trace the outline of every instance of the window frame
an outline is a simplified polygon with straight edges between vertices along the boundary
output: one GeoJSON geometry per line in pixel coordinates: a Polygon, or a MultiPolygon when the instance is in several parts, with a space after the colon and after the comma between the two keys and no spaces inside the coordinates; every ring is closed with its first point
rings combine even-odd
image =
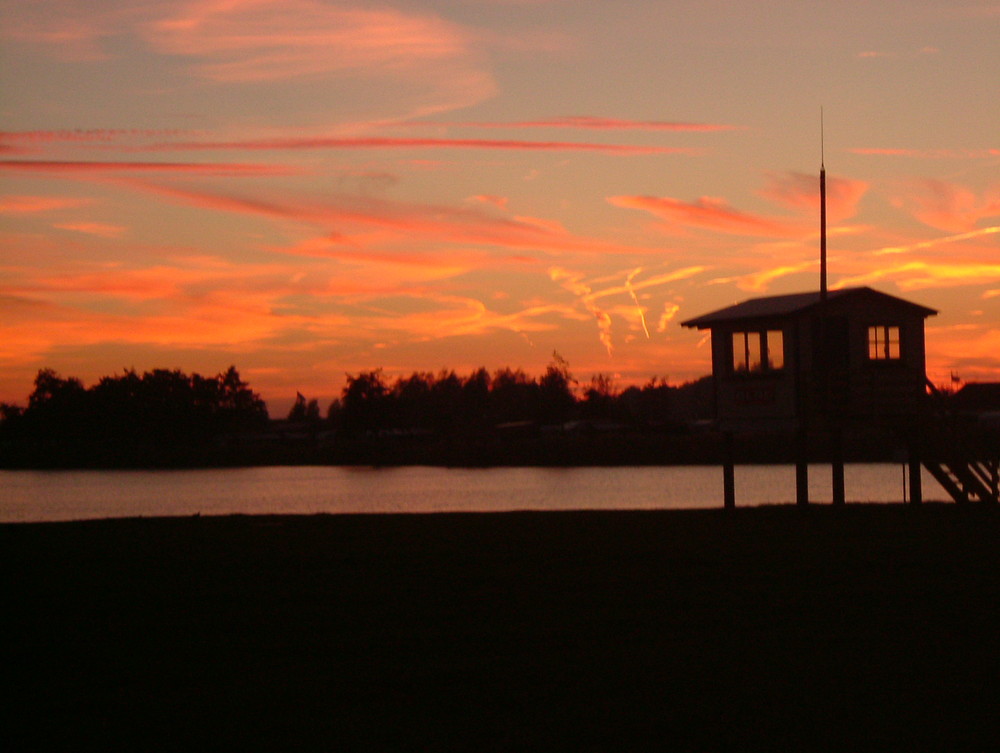
{"type": "Polygon", "coordinates": [[[869,364],[894,364],[901,363],[903,358],[902,335],[903,328],[900,324],[889,322],[880,322],[876,324],[869,324],[866,329],[866,359],[869,364]]]}
{"type": "Polygon", "coordinates": [[[779,375],[784,371],[786,363],[784,345],[786,332],[780,327],[756,327],[730,331],[728,341],[729,356],[728,363],[730,375],[742,378],[779,375]],[[742,356],[738,357],[738,346],[742,341],[742,356]],[[752,344],[755,338],[756,343],[752,344]]]}

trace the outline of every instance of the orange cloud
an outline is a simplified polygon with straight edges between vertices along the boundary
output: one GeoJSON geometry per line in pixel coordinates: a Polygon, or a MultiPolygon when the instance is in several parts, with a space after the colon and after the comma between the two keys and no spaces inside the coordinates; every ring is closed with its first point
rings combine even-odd
{"type": "Polygon", "coordinates": [[[104,238],[119,238],[127,232],[127,228],[122,226],[98,222],[71,222],[69,223],[61,223],[53,225],[53,227],[96,236],[104,238]]]}
{"type": "Polygon", "coordinates": [[[702,150],[673,147],[628,145],[585,142],[505,140],[495,139],[415,138],[363,137],[345,138],[321,138],[307,137],[215,142],[165,142],[149,147],[158,150],[287,150],[397,148],[487,149],[495,150],[560,151],[578,151],[625,155],[680,154],[698,154],[702,150]]]}
{"type": "MultiPolygon", "coordinates": [[[[818,216],[820,199],[819,194],[819,180],[818,176],[792,172],[784,173],[772,173],[768,173],[768,183],[758,192],[761,196],[781,205],[794,209],[813,211],[818,216]]],[[[830,221],[837,221],[849,218],[856,214],[857,205],[868,189],[868,182],[828,176],[826,183],[827,212],[830,221]]]]}
{"type": "Polygon", "coordinates": [[[62,129],[58,130],[10,131],[0,131],[0,142],[8,142],[38,144],[60,142],[83,143],[110,143],[125,139],[144,139],[189,136],[196,132],[179,129],[62,129]]]}
{"type": "Polygon", "coordinates": [[[867,156],[895,156],[919,159],[985,159],[1000,156],[1000,150],[995,148],[974,150],[968,149],[963,150],[949,149],[927,149],[923,150],[899,148],[851,148],[846,150],[850,153],[867,156]]]}
{"type": "Polygon", "coordinates": [[[960,233],[974,230],[980,220],[992,217],[1000,217],[1000,184],[995,185],[986,190],[983,196],[977,196],[970,188],[941,180],[923,180],[911,187],[906,196],[896,199],[897,204],[908,208],[916,219],[932,227],[946,231],[960,233]]]}
{"type": "Polygon", "coordinates": [[[103,60],[108,57],[100,45],[103,39],[112,33],[116,13],[112,11],[103,13],[95,13],[93,7],[86,5],[61,4],[57,9],[50,8],[48,4],[34,4],[22,3],[17,5],[16,12],[5,12],[5,22],[0,34],[5,38],[21,42],[47,45],[51,51],[61,59],[76,61],[92,61],[103,60]]]}
{"type": "Polygon", "coordinates": [[[80,198],[41,196],[22,196],[9,195],[0,197],[0,213],[18,214],[39,213],[48,212],[62,209],[79,207],[91,203],[92,199],[80,198]]]}
{"type": "Polygon", "coordinates": [[[443,338],[485,334],[498,331],[525,333],[551,331],[558,327],[553,319],[578,318],[572,308],[558,304],[539,304],[509,313],[493,312],[480,300],[468,297],[425,294],[418,299],[424,308],[402,314],[384,312],[357,317],[357,325],[365,332],[377,333],[381,336],[415,338],[419,341],[437,340],[443,338]]]}
{"type": "Polygon", "coordinates": [[[723,200],[710,197],[703,197],[693,202],[685,202],[667,197],[633,196],[615,196],[607,198],[608,202],[615,206],[646,211],[671,225],[700,228],[728,234],[756,236],[786,236],[800,234],[805,227],[799,223],[769,218],[741,212],[731,207],[723,200]]]}
{"type": "Polygon", "coordinates": [[[469,198],[470,200],[486,204],[490,204],[502,209],[506,209],[508,204],[508,197],[489,195],[477,195],[469,198]]]}
{"type": "Polygon", "coordinates": [[[594,318],[597,323],[599,340],[606,350],[609,356],[613,355],[612,328],[612,320],[608,313],[594,304],[593,292],[590,286],[583,282],[583,276],[558,267],[549,270],[550,279],[578,297],[585,308],[594,318]]]}
{"type": "Polygon", "coordinates": [[[971,261],[965,262],[941,261],[913,261],[883,268],[841,279],[833,287],[837,288],[868,284],[881,279],[893,279],[902,290],[913,290],[937,287],[977,284],[990,284],[1000,279],[1000,264],[983,263],[971,261]]]}
{"type": "MultiPolygon", "coordinates": [[[[432,14],[418,14],[391,8],[301,0],[255,0],[246,3],[227,0],[204,0],[172,7],[167,15],[160,15],[140,25],[140,33],[157,52],[189,58],[193,74],[213,82],[247,84],[303,78],[311,79],[344,77],[391,81],[419,93],[420,103],[409,116],[422,116],[448,109],[469,106],[496,94],[497,86],[481,62],[481,44],[465,28],[432,14]]],[[[397,97],[400,107],[406,107],[402,90],[397,97]]]]}
{"type": "Polygon", "coordinates": [[[637,282],[633,281],[635,276],[642,272],[642,268],[627,276],[623,284],[609,287],[588,294],[591,300],[612,295],[620,295],[626,293],[630,295],[635,291],[659,286],[669,283],[690,278],[706,270],[705,266],[689,266],[672,272],[656,275],[637,282]]]}
{"type": "Polygon", "coordinates": [[[882,247],[872,253],[877,256],[909,253],[920,250],[929,250],[939,246],[1000,233],[1000,226],[993,226],[946,237],[899,246],[882,247]]]}
{"type": "Polygon", "coordinates": [[[637,121],[625,119],[588,116],[568,116],[564,117],[530,121],[492,122],[478,122],[472,121],[458,122],[412,121],[396,125],[447,127],[488,128],[492,129],[553,128],[598,130],[630,130],[684,132],[711,132],[737,130],[739,126],[720,124],[661,121],[637,121]]]}
{"type": "Polygon", "coordinates": [[[671,321],[673,320],[680,309],[680,305],[675,302],[669,301],[664,304],[664,308],[658,320],[656,331],[661,334],[666,331],[671,321]]]}
{"type": "MultiPolygon", "coordinates": [[[[550,279],[576,296],[583,307],[597,322],[599,340],[610,356],[614,354],[613,331],[613,315],[624,319],[637,330],[641,329],[648,340],[650,335],[648,324],[645,317],[648,307],[641,303],[637,292],[693,277],[706,269],[700,266],[692,266],[638,280],[643,271],[641,267],[622,273],[586,281],[581,273],[572,272],[561,267],[552,267],[549,271],[550,279]],[[627,297],[630,302],[611,306],[599,305],[595,301],[613,296],[627,297]]],[[[668,302],[657,331],[661,333],[677,309],[671,310],[668,302]]]]}
{"type": "Polygon", "coordinates": [[[411,243],[416,240],[481,245],[545,253],[651,254],[658,257],[663,255],[662,248],[646,248],[576,236],[555,223],[540,220],[499,217],[472,207],[458,208],[447,206],[398,203],[372,198],[332,196],[318,204],[313,201],[283,201],[224,195],[158,184],[136,179],[128,179],[128,185],[157,193],[202,208],[253,214],[338,229],[336,238],[346,246],[354,243],[363,248],[371,244],[365,237],[350,234],[350,229],[382,233],[380,241],[396,240],[411,243]]]}
{"type": "Polygon", "coordinates": [[[67,161],[45,160],[0,160],[0,170],[71,174],[87,174],[117,172],[150,172],[183,173],[218,176],[281,175],[298,174],[300,170],[286,166],[242,163],[206,163],[119,161],[67,161]]]}
{"type": "Polygon", "coordinates": [[[297,76],[344,71],[393,70],[428,62],[458,62],[470,54],[470,40],[460,27],[433,16],[408,15],[396,10],[331,5],[313,0],[257,0],[248,3],[225,0],[205,0],[183,5],[171,15],[145,24],[142,30],[150,43],[160,52],[211,60],[196,67],[198,74],[217,81],[275,80],[297,76]]]}
{"type": "Polygon", "coordinates": [[[770,283],[777,279],[804,271],[818,266],[817,259],[793,264],[781,265],[764,270],[760,272],[752,273],[736,279],[737,286],[741,289],[752,291],[761,291],[766,290],[770,283]]]}

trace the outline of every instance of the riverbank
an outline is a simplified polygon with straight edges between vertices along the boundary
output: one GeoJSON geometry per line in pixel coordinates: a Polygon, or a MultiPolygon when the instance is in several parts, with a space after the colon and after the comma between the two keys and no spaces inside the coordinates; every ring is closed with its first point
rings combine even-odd
{"type": "MultiPolygon", "coordinates": [[[[517,422],[481,432],[432,433],[388,432],[347,437],[324,431],[278,431],[238,435],[152,447],[137,443],[94,442],[89,439],[73,444],[53,444],[45,442],[0,443],[0,469],[149,469],[249,467],[311,465],[397,467],[415,465],[445,467],[601,467],[721,464],[727,455],[726,435],[706,427],[610,428],[584,424],[571,430],[528,422],[517,422]]],[[[789,464],[804,456],[812,462],[828,462],[832,454],[829,436],[819,433],[808,436],[804,447],[801,438],[793,432],[778,430],[748,430],[735,433],[731,449],[738,464],[789,464]]],[[[842,454],[846,462],[895,462],[905,455],[905,443],[891,433],[871,428],[858,428],[845,433],[842,454]]]]}
{"type": "Polygon", "coordinates": [[[978,750],[993,746],[1000,733],[1000,509],[980,507],[858,505],[843,509],[779,507],[734,510],[430,515],[166,518],[0,526],[5,628],[3,667],[15,699],[4,705],[4,750],[108,749],[545,750],[663,749],[668,750],[978,750]]]}

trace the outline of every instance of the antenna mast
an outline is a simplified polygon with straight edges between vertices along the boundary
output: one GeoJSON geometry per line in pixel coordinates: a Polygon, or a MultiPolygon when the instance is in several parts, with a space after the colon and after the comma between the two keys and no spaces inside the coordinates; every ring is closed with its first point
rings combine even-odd
{"type": "Polygon", "coordinates": [[[826,301],[827,297],[827,250],[826,227],[826,181],[824,151],[825,147],[824,143],[823,110],[821,106],[821,158],[820,181],[820,301],[826,301]]]}

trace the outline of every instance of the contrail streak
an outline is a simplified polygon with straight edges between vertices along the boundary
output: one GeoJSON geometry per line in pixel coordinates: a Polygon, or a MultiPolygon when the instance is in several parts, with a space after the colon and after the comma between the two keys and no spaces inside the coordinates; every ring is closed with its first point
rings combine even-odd
{"type": "Polygon", "coordinates": [[[638,267],[629,274],[626,279],[625,284],[626,289],[630,295],[637,308],[639,316],[646,338],[649,339],[650,335],[647,325],[644,313],[644,309],[638,299],[632,284],[632,279],[642,271],[642,267],[638,267]]]}

